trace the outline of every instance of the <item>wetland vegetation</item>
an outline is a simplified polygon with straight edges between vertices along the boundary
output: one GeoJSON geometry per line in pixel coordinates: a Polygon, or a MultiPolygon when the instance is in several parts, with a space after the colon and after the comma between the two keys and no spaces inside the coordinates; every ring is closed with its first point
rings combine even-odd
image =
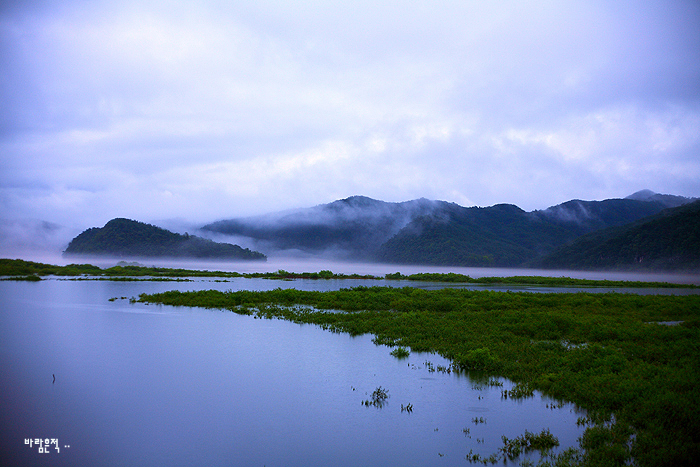
{"type": "Polygon", "coordinates": [[[384,280],[474,284],[481,285],[524,285],[552,287],[623,287],[636,288],[699,288],[695,285],[664,282],[593,280],[564,277],[526,276],[486,277],[473,278],[467,275],[455,273],[421,273],[406,275],[399,272],[379,276],[366,274],[351,274],[335,273],[329,270],[323,270],[316,272],[290,272],[282,269],[272,272],[262,272],[244,273],[225,271],[196,270],[179,268],[149,267],[134,263],[120,262],[113,267],[103,268],[89,264],[71,264],[61,266],[16,259],[0,259],[0,277],[5,276],[14,280],[39,280],[45,276],[80,276],[88,278],[103,278],[111,280],[124,280],[118,278],[131,277],[168,278],[203,277],[220,278],[259,278],[275,280],[296,280],[300,279],[315,280],[345,279],[384,280]]]}
{"type": "MultiPolygon", "coordinates": [[[[503,447],[498,450],[498,452],[486,457],[476,454],[472,450],[467,454],[466,459],[471,463],[481,463],[485,465],[515,460],[519,458],[521,454],[533,451],[538,451],[542,454],[549,454],[551,450],[559,445],[559,441],[548,429],[544,429],[538,434],[533,433],[526,430],[524,434],[512,439],[502,436],[503,447]]],[[[556,456],[548,456],[554,460],[555,465],[571,465],[572,455],[579,454],[573,450],[568,450],[556,456]]],[[[539,464],[543,466],[551,463],[543,458],[539,464]]],[[[527,461],[520,465],[533,465],[527,461]]],[[[470,432],[464,431],[466,435],[470,432]]]]}
{"type": "Polygon", "coordinates": [[[391,355],[399,359],[403,359],[407,358],[410,354],[410,351],[404,347],[400,346],[395,348],[395,349],[391,351],[391,355]]]}
{"type": "MultiPolygon", "coordinates": [[[[268,292],[173,291],[137,297],[139,302],[229,310],[257,317],[320,325],[323,329],[355,335],[374,334],[376,343],[409,350],[436,352],[452,361],[450,371],[475,372],[490,377],[505,377],[518,384],[503,397],[529,397],[535,389],[558,400],[572,401],[588,412],[581,423],[587,426],[578,448],[542,460],[543,465],[692,465],[700,455],[700,333],[700,295],[685,296],[575,293],[542,294],[464,290],[458,289],[425,290],[408,287],[358,287],[325,292],[276,289],[268,292]]],[[[518,449],[525,450],[553,443],[550,434],[526,435],[521,439],[509,440],[494,460],[503,460],[518,449]]]]}
{"type": "MultiPolygon", "coordinates": [[[[379,386],[372,393],[369,399],[362,402],[363,405],[368,406],[374,406],[378,408],[382,408],[387,401],[389,397],[388,390],[379,386]]],[[[403,412],[403,405],[402,410],[403,412]]]]}

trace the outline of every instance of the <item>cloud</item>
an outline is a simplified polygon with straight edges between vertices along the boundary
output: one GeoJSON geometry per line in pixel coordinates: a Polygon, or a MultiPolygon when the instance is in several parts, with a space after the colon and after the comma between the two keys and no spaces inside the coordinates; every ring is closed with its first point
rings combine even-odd
{"type": "Polygon", "coordinates": [[[154,0],[142,2],[37,2],[0,8],[0,97],[6,110],[0,116],[0,218],[29,218],[94,227],[118,216],[148,221],[175,216],[197,222],[319,204],[357,194],[393,202],[422,197],[479,205],[510,202],[532,211],[573,198],[596,199],[624,196],[640,189],[700,197],[700,32],[700,6],[695,2],[521,2],[499,5],[481,2],[411,2],[380,1],[343,4],[335,2],[175,2],[154,0]]]}

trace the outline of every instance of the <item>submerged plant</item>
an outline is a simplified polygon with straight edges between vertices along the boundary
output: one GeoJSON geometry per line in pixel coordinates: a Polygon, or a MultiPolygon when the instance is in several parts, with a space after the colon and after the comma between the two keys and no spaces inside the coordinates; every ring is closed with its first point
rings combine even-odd
{"type": "Polygon", "coordinates": [[[474,390],[478,390],[480,391],[488,387],[502,387],[504,383],[494,378],[489,378],[485,381],[478,381],[477,384],[472,385],[472,389],[474,390]]]}
{"type": "Polygon", "coordinates": [[[408,357],[410,355],[410,351],[404,347],[398,347],[389,353],[391,354],[391,355],[399,359],[403,359],[408,357]]]}
{"type": "Polygon", "coordinates": [[[490,378],[485,384],[488,386],[494,387],[494,386],[498,387],[502,387],[503,386],[503,382],[500,381],[495,379],[496,378],[490,378]]]}
{"type": "Polygon", "coordinates": [[[376,407],[381,408],[389,397],[388,391],[380,386],[373,391],[370,397],[370,400],[366,400],[362,402],[366,407],[372,405],[376,407]]]}
{"type": "Polygon", "coordinates": [[[451,373],[451,367],[447,366],[437,365],[437,371],[443,373],[447,373],[447,374],[451,373]]]}
{"type": "Polygon", "coordinates": [[[373,401],[373,402],[378,403],[384,402],[389,397],[388,395],[388,391],[380,386],[375,389],[371,396],[373,401]]]}
{"type": "Polygon", "coordinates": [[[499,451],[510,460],[512,460],[520,456],[521,453],[527,453],[534,450],[540,451],[540,453],[549,451],[555,447],[559,446],[559,440],[548,429],[544,429],[539,434],[535,434],[526,430],[525,434],[512,439],[502,436],[502,440],[504,445],[499,451]]]}
{"type": "Polygon", "coordinates": [[[397,340],[383,335],[376,335],[372,340],[372,342],[376,345],[386,345],[390,347],[392,347],[396,345],[397,344],[397,340]]]}
{"type": "Polygon", "coordinates": [[[473,450],[470,450],[465,459],[471,463],[482,463],[483,465],[492,464],[496,464],[498,461],[498,457],[495,453],[488,457],[483,457],[480,455],[473,452],[473,450]]]}
{"type": "Polygon", "coordinates": [[[531,386],[527,383],[516,383],[511,390],[502,390],[501,394],[502,398],[522,399],[526,398],[533,397],[534,391],[531,386]]]}
{"type": "MultiPolygon", "coordinates": [[[[517,458],[522,454],[525,454],[535,450],[540,452],[543,456],[547,456],[553,448],[559,446],[559,441],[548,429],[544,429],[538,434],[533,433],[526,430],[525,434],[512,439],[502,436],[504,446],[495,453],[487,457],[476,454],[471,449],[465,459],[471,463],[495,464],[500,460],[506,463],[517,458]]],[[[556,457],[552,457],[555,461],[555,465],[578,465],[571,463],[566,463],[570,461],[577,461],[578,451],[570,449],[556,457]]],[[[532,461],[526,460],[520,465],[533,465],[532,461]]],[[[483,443],[483,439],[477,439],[477,443],[483,443]]],[[[551,465],[547,463],[537,465],[551,465]]]]}

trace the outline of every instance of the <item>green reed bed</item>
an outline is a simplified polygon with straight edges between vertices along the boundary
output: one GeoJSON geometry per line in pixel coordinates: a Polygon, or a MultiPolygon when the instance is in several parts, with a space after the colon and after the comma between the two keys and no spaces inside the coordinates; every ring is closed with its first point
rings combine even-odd
{"type": "Polygon", "coordinates": [[[624,465],[632,459],[636,465],[692,465],[700,455],[700,315],[700,296],[637,295],[612,293],[540,294],[445,289],[430,291],[414,288],[358,287],[328,292],[315,292],[290,289],[262,292],[174,291],[138,297],[140,302],[222,309],[268,318],[284,319],[299,323],[312,323],[334,332],[375,335],[375,342],[417,351],[434,351],[451,360],[454,371],[477,370],[512,379],[524,393],[535,389],[557,399],[571,401],[590,412],[585,422],[588,427],[581,439],[581,453],[559,461],[563,465],[624,465]],[[322,311],[343,309],[345,313],[322,311]],[[679,322],[676,326],[658,323],[679,322]]]}
{"type": "Polygon", "coordinates": [[[212,270],[200,270],[177,268],[150,267],[133,264],[120,264],[107,268],[102,268],[89,264],[71,264],[64,266],[60,266],[17,259],[0,259],[0,276],[12,276],[6,280],[28,280],[20,277],[34,276],[33,280],[40,280],[40,276],[75,276],[115,278],[120,277],[140,277],[144,276],[155,277],[206,277],[229,278],[259,278],[277,280],[286,280],[307,279],[311,280],[328,279],[357,279],[380,280],[380,277],[371,275],[332,273],[332,271],[324,270],[317,272],[306,272],[298,273],[286,271],[281,269],[273,272],[245,273],[212,270]]]}
{"type": "Polygon", "coordinates": [[[658,282],[618,281],[578,279],[566,277],[527,276],[493,277],[470,278],[470,276],[456,273],[424,273],[405,275],[398,272],[387,274],[383,277],[365,274],[352,274],[334,273],[329,270],[296,273],[287,271],[281,269],[273,272],[246,273],[175,268],[148,267],[134,264],[120,264],[107,268],[102,268],[89,264],[70,264],[66,266],[60,266],[17,259],[0,259],[0,277],[7,276],[4,280],[39,280],[43,276],[74,276],[114,278],[121,277],[202,277],[225,278],[258,278],[274,280],[295,280],[299,279],[314,280],[347,279],[436,282],[487,285],[510,285],[560,287],[608,287],[623,288],[627,287],[642,288],[698,288],[698,285],[658,282]]]}
{"type": "Polygon", "coordinates": [[[158,277],[241,277],[241,274],[233,272],[211,271],[202,271],[186,269],[149,267],[134,265],[118,265],[108,268],[102,268],[89,264],[71,264],[64,266],[60,266],[17,259],[0,259],[0,276],[10,275],[61,276],[111,277],[139,277],[143,276],[158,277]]]}
{"type": "Polygon", "coordinates": [[[627,281],[615,280],[605,280],[579,279],[567,277],[523,276],[487,277],[473,278],[467,275],[455,273],[421,273],[405,275],[398,272],[385,275],[385,279],[433,282],[462,283],[486,285],[527,285],[554,287],[602,287],[659,288],[698,288],[694,285],[663,282],[627,281]]]}

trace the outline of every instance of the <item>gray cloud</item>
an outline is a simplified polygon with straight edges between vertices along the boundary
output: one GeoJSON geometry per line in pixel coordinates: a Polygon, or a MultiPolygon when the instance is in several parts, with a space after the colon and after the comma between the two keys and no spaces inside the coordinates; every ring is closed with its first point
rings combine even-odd
{"type": "Polygon", "coordinates": [[[510,202],[532,211],[572,199],[620,198],[640,189],[700,197],[700,6],[695,2],[511,2],[506,5],[480,2],[365,2],[343,5],[336,2],[89,2],[68,2],[37,2],[0,8],[0,96],[4,109],[0,117],[0,217],[37,219],[84,227],[99,225],[116,216],[144,220],[180,218],[198,222],[319,204],[357,194],[394,202],[423,197],[473,206],[510,202]]]}

